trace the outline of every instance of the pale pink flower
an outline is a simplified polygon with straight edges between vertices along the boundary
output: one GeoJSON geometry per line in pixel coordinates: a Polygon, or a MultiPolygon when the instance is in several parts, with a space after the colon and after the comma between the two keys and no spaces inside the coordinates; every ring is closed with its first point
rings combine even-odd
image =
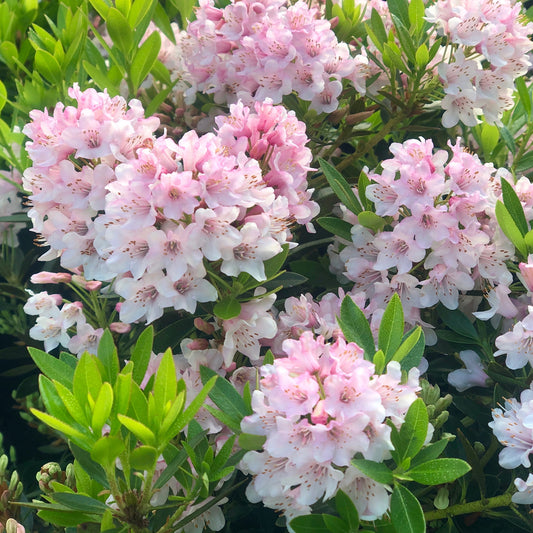
{"type": "Polygon", "coordinates": [[[448,382],[460,392],[462,392],[474,386],[487,387],[486,382],[489,377],[486,373],[479,357],[477,353],[472,350],[460,351],[459,356],[465,365],[465,369],[458,369],[453,371],[448,374],[448,382]]]}

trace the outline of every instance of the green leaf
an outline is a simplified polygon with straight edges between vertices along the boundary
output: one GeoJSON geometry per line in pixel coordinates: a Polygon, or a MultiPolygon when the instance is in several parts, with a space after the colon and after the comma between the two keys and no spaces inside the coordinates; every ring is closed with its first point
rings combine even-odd
{"type": "MultiPolygon", "coordinates": [[[[203,384],[205,385],[201,390],[194,398],[185,410],[180,414],[167,432],[166,438],[172,438],[184,429],[191,421],[199,410],[204,404],[206,399],[214,387],[217,380],[218,379],[224,380],[218,376],[217,377],[213,377],[203,384]]],[[[199,367],[201,369],[207,367],[199,367]]]]}
{"type": "Polygon", "coordinates": [[[101,466],[101,465],[92,460],[88,451],[81,448],[71,441],[69,443],[69,447],[75,459],[87,474],[89,474],[91,478],[105,488],[109,488],[109,487],[105,472],[101,466]]]}
{"type": "Polygon", "coordinates": [[[299,516],[290,521],[290,526],[295,533],[326,533],[328,530],[324,522],[322,515],[309,515],[299,516]]]}
{"type": "Polygon", "coordinates": [[[151,70],[158,56],[161,45],[161,38],[159,32],[156,31],[151,33],[144,43],[140,46],[133,59],[130,70],[130,77],[134,88],[136,91],[151,70]]]}
{"type": "Polygon", "coordinates": [[[153,469],[156,463],[157,459],[159,455],[157,449],[151,446],[143,445],[138,447],[133,450],[130,456],[130,463],[133,468],[140,471],[149,471],[153,469]]]}
{"type": "Polygon", "coordinates": [[[422,334],[422,329],[419,325],[410,332],[405,340],[403,340],[398,348],[395,352],[391,360],[394,361],[402,362],[406,356],[408,356],[417,344],[422,334]]]}
{"type": "Polygon", "coordinates": [[[409,19],[408,4],[408,0],[387,0],[387,3],[390,13],[399,19],[405,27],[409,27],[410,23],[409,19]]]}
{"type": "Polygon", "coordinates": [[[373,32],[377,40],[379,40],[380,45],[383,46],[383,43],[386,43],[388,39],[387,32],[384,25],[381,15],[377,11],[376,9],[372,8],[369,22],[371,26],[373,32]]]}
{"type": "Polygon", "coordinates": [[[4,107],[8,99],[7,96],[7,91],[3,82],[0,81],[0,109],[1,111],[4,107]]]}
{"type": "Polygon", "coordinates": [[[176,398],[177,388],[176,370],[172,353],[170,349],[167,349],[162,358],[156,374],[153,389],[154,399],[159,412],[162,414],[167,403],[172,401],[176,398]]]}
{"type": "Polygon", "coordinates": [[[505,205],[499,200],[497,200],[495,210],[496,216],[499,224],[503,232],[521,254],[524,259],[527,258],[528,254],[527,247],[521,232],[505,205]]]}
{"type": "Polygon", "coordinates": [[[384,351],[386,361],[390,361],[400,344],[403,336],[404,326],[404,317],[402,305],[399,297],[396,292],[389,302],[383,314],[378,333],[378,348],[384,351]]]}
{"type": "Polygon", "coordinates": [[[372,333],[368,321],[363,313],[353,301],[350,296],[346,296],[342,301],[340,314],[338,321],[347,342],[354,342],[364,350],[364,355],[366,359],[371,361],[376,350],[372,333]]]}
{"type": "Polygon", "coordinates": [[[76,527],[87,522],[100,523],[101,515],[90,515],[74,511],[70,511],[67,509],[55,510],[57,509],[47,509],[45,510],[40,510],[37,514],[43,521],[52,523],[56,526],[69,527],[76,527]]]}
{"type": "Polygon", "coordinates": [[[321,217],[316,220],[319,225],[331,233],[340,237],[350,242],[352,241],[351,232],[352,225],[345,221],[335,217],[321,217]]]}
{"type": "Polygon", "coordinates": [[[108,508],[106,504],[88,496],[80,494],[63,492],[54,492],[51,496],[56,502],[77,511],[91,514],[102,515],[108,508]]]}
{"type": "Polygon", "coordinates": [[[119,369],[119,361],[116,348],[114,344],[112,335],[108,328],[106,329],[103,334],[99,342],[97,352],[97,357],[102,363],[104,371],[103,379],[109,382],[114,385],[119,369]]]}
{"type": "Polygon", "coordinates": [[[531,95],[526,85],[524,77],[518,77],[515,81],[515,86],[518,92],[520,100],[528,116],[531,118],[532,110],[532,104],[531,95]]]}
{"type": "Polygon", "coordinates": [[[348,527],[347,528],[346,533],[354,533],[358,531],[359,527],[359,517],[357,509],[351,498],[346,493],[339,489],[335,497],[335,504],[337,512],[346,523],[348,527]]]}
{"type": "Polygon", "coordinates": [[[423,0],[410,0],[408,7],[408,14],[409,20],[411,27],[415,29],[417,33],[421,32],[424,26],[425,22],[424,18],[425,14],[425,5],[423,0]]]}
{"type": "Polygon", "coordinates": [[[324,160],[320,158],[319,159],[320,166],[330,186],[341,202],[352,212],[357,215],[363,210],[361,205],[354,193],[352,188],[336,168],[324,160]]]}
{"type": "Polygon", "coordinates": [[[384,484],[391,484],[393,481],[393,473],[384,463],[363,459],[352,459],[352,464],[365,475],[378,482],[384,484]]]}
{"type": "Polygon", "coordinates": [[[396,485],[392,494],[391,499],[390,515],[393,525],[397,532],[406,533],[425,533],[426,527],[423,511],[419,502],[415,496],[406,488],[401,485],[396,485]]]}
{"type": "Polygon", "coordinates": [[[266,440],[266,436],[261,435],[257,435],[246,433],[240,433],[238,442],[240,447],[245,450],[262,450],[264,444],[266,440]]]}
{"type": "Polygon", "coordinates": [[[228,297],[225,297],[216,303],[213,309],[214,314],[219,318],[223,320],[229,320],[239,316],[241,312],[241,305],[239,301],[229,295],[228,297]]]}
{"type": "Polygon", "coordinates": [[[347,524],[340,518],[332,515],[326,514],[322,514],[323,521],[327,528],[330,533],[347,533],[347,524]]]}
{"type": "Polygon", "coordinates": [[[416,51],[415,58],[415,62],[418,68],[423,69],[425,68],[429,61],[429,51],[426,45],[425,44],[421,44],[416,51]]]}
{"type": "MultiPolygon", "coordinates": [[[[52,381],[55,387],[58,395],[65,406],[67,410],[74,420],[83,425],[87,425],[88,421],[85,411],[70,390],[59,382],[52,381]]],[[[86,406],[85,402],[83,405],[86,406]]]]}
{"type": "MultiPolygon", "coordinates": [[[[401,47],[401,51],[404,52],[411,63],[415,63],[416,59],[416,49],[412,38],[408,30],[409,24],[402,21],[396,16],[393,13],[391,16],[395,27],[397,32],[397,36],[400,42],[401,47]]],[[[390,43],[391,45],[394,43],[390,43]]]]}
{"type": "Polygon", "coordinates": [[[84,404],[87,400],[89,393],[94,400],[97,396],[100,390],[102,384],[102,380],[100,370],[96,362],[97,358],[85,352],[81,357],[74,373],[73,382],[73,392],[80,404],[84,404]]]}
{"type": "Polygon", "coordinates": [[[66,363],[52,356],[45,352],[29,346],[28,350],[30,355],[41,372],[51,379],[62,384],[68,388],[72,387],[72,385],[74,374],[74,369],[66,363]]]}
{"type": "Polygon", "coordinates": [[[481,135],[480,139],[483,150],[487,155],[490,155],[498,143],[500,136],[500,134],[497,126],[491,124],[483,123],[481,127],[481,135]]]}
{"type": "Polygon", "coordinates": [[[410,469],[407,473],[414,481],[426,485],[437,485],[452,482],[466,474],[472,468],[465,461],[455,458],[441,458],[426,462],[410,469]]]}
{"type": "Polygon", "coordinates": [[[150,18],[151,13],[155,8],[156,0],[135,0],[132,4],[131,8],[128,14],[128,22],[131,28],[135,28],[139,25],[143,23],[143,19],[150,18]]]}
{"type": "Polygon", "coordinates": [[[503,202],[513,219],[523,237],[528,232],[529,228],[527,223],[522,205],[512,185],[503,178],[501,180],[503,202]]]}
{"type": "Polygon", "coordinates": [[[448,439],[442,439],[425,447],[421,449],[419,453],[412,459],[411,464],[411,468],[427,462],[439,457],[446,447],[449,441],[448,439]]]}
{"type": "Polygon", "coordinates": [[[283,266],[288,255],[289,249],[288,243],[282,246],[282,252],[271,258],[265,261],[264,262],[265,275],[267,280],[273,278],[280,270],[283,266]]]}
{"type": "Polygon", "coordinates": [[[147,426],[136,420],[122,414],[118,414],[117,417],[120,422],[132,433],[142,442],[150,446],[156,446],[156,441],[155,434],[147,426]]]}
{"type": "Polygon", "coordinates": [[[455,310],[451,310],[445,307],[441,304],[439,304],[436,309],[439,316],[446,326],[450,328],[453,331],[465,337],[467,337],[475,341],[479,341],[480,339],[478,332],[465,314],[461,311],[457,309],[455,310]]]}
{"type": "Polygon", "coordinates": [[[113,7],[108,10],[106,21],[106,24],[109,35],[114,44],[122,51],[127,59],[133,46],[133,33],[128,21],[118,9],[113,7]]]}
{"type": "Polygon", "coordinates": [[[404,422],[400,429],[399,436],[401,445],[401,449],[397,450],[401,461],[406,458],[412,458],[419,452],[423,445],[427,436],[428,427],[429,423],[427,409],[422,399],[418,397],[411,405],[405,416],[404,422]]]}
{"type": "MultiPolygon", "coordinates": [[[[153,326],[148,326],[139,336],[134,348],[133,348],[130,360],[134,363],[134,367],[132,373],[133,380],[138,384],[142,382],[145,376],[147,370],[151,355],[154,336],[154,331],[153,326]]],[[[167,347],[166,347],[160,351],[165,351],[167,347]]]]}
{"type": "Polygon", "coordinates": [[[38,411],[37,409],[31,408],[30,410],[33,415],[52,428],[62,433],[73,440],[78,443],[84,443],[89,450],[92,444],[87,439],[87,435],[79,431],[68,424],[44,412],[38,411]]]}
{"type": "Polygon", "coordinates": [[[375,367],[375,372],[376,374],[380,374],[384,371],[386,364],[385,356],[382,350],[377,350],[372,359],[372,361],[375,367]]]}
{"type": "Polygon", "coordinates": [[[61,85],[63,78],[61,68],[56,58],[48,52],[42,49],[38,49],[35,54],[35,69],[41,74],[53,85],[61,85]]]}
{"type": "Polygon", "coordinates": [[[215,383],[209,394],[209,396],[215,405],[232,417],[240,422],[244,416],[252,414],[249,410],[241,396],[230,382],[216,374],[214,371],[207,367],[201,365],[200,373],[203,384],[217,375],[217,378],[215,383]]]}
{"type": "Polygon", "coordinates": [[[362,226],[366,228],[370,229],[375,232],[381,231],[386,224],[386,220],[371,211],[361,211],[358,215],[358,223],[362,226]]]}
{"type": "Polygon", "coordinates": [[[91,458],[106,469],[114,468],[116,458],[125,450],[125,445],[122,438],[115,436],[104,436],[99,439],[94,444],[90,452],[91,458]]]}
{"type": "Polygon", "coordinates": [[[101,434],[102,429],[112,411],[114,397],[113,396],[113,389],[110,383],[104,382],[100,390],[94,405],[91,421],[91,426],[95,434],[101,434]]]}
{"type": "Polygon", "coordinates": [[[533,153],[529,152],[524,155],[514,164],[514,168],[515,172],[520,173],[530,170],[533,166],[533,153]]]}

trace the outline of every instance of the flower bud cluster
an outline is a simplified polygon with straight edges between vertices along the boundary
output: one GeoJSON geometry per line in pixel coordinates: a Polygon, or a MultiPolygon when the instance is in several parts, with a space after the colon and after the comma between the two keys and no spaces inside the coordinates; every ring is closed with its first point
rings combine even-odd
{"type": "Polygon", "coordinates": [[[263,262],[281,252],[283,244],[292,242],[291,226],[295,223],[308,225],[319,209],[307,187],[306,176],[311,158],[304,126],[292,113],[269,102],[256,103],[254,111],[239,103],[233,105],[229,117],[217,117],[218,132],[199,136],[193,131],[186,133],[177,144],[167,137],[153,137],[159,121],[154,118],[145,119],[140,103],[134,99],[127,105],[125,100],[89,89],[82,93],[76,85],[68,94],[77,101],[77,107],[57,105],[51,117],[47,112],[32,111],[32,122],[23,129],[32,141],[26,145],[34,165],[24,173],[24,187],[31,192],[32,208],[29,213],[36,231],[51,248],[42,258],[60,256],[62,266],[71,269],[81,268],[87,280],[113,281],[113,290],[125,300],[120,307],[120,319],[127,324],[139,320],[154,321],[168,306],[194,313],[197,302],[215,301],[218,295],[215,288],[206,278],[205,259],[229,277],[245,271],[259,281],[266,280],[263,262]]]}
{"type": "Polygon", "coordinates": [[[240,426],[244,432],[266,437],[262,452],[251,451],[244,456],[240,468],[254,478],[247,488],[247,496],[252,502],[262,501],[268,507],[284,511],[288,518],[310,512],[310,506],[319,500],[331,498],[340,487],[353,497],[361,517],[370,520],[378,517],[387,511],[389,499],[386,487],[371,481],[351,466],[351,460],[356,453],[378,462],[390,457],[391,445],[389,419],[399,428],[419,388],[417,368],[410,371],[407,383],[402,383],[402,374],[398,362],[390,362],[384,375],[376,375],[374,365],[363,358],[363,350],[354,343],[346,343],[341,337],[333,344],[325,343],[322,337],[316,337],[308,330],[297,340],[288,339],[282,344],[287,357],[275,359],[274,364],[261,366],[260,389],[254,391],[252,399],[253,414],[244,418],[240,426]]]}

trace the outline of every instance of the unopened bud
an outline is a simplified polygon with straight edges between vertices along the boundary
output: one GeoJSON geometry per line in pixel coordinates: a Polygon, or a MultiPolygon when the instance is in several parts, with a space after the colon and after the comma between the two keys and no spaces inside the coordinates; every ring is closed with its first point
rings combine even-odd
{"type": "Polygon", "coordinates": [[[484,445],[481,442],[477,441],[475,443],[474,441],[473,447],[478,456],[481,456],[485,454],[486,449],[484,445]]]}
{"type": "Polygon", "coordinates": [[[41,467],[41,470],[36,474],[36,478],[39,483],[39,488],[45,493],[50,492],[52,489],[50,485],[51,481],[57,481],[64,482],[64,474],[59,464],[55,462],[49,462],[41,467]]]}
{"type": "Polygon", "coordinates": [[[109,325],[109,329],[113,332],[121,334],[128,333],[131,329],[131,325],[126,323],[120,322],[114,322],[109,325]]]}
{"type": "Polygon", "coordinates": [[[370,111],[364,111],[357,113],[351,114],[346,117],[345,121],[347,125],[355,125],[365,121],[366,120],[376,112],[373,110],[370,111]]]}
{"type": "Polygon", "coordinates": [[[447,488],[445,487],[441,487],[438,491],[437,495],[434,500],[434,506],[438,509],[442,510],[448,508],[449,504],[449,492],[447,488]]]}
{"type": "Polygon", "coordinates": [[[445,410],[451,403],[453,398],[450,394],[447,394],[447,395],[441,398],[437,401],[435,405],[437,412],[441,412],[445,410]]]}
{"type": "Polygon", "coordinates": [[[329,20],[331,28],[332,29],[336,27],[338,25],[339,21],[339,17],[337,15],[329,20]]]}
{"type": "Polygon", "coordinates": [[[209,335],[213,334],[215,330],[213,325],[198,317],[194,319],[194,326],[199,330],[209,335]]]}
{"type": "Polygon", "coordinates": [[[443,411],[443,412],[439,414],[435,421],[434,420],[433,424],[436,430],[443,426],[448,419],[449,415],[448,411],[443,411]]]}
{"type": "Polygon", "coordinates": [[[13,471],[11,477],[8,489],[12,492],[15,492],[19,483],[19,476],[17,472],[18,471],[13,471]]]}
{"type": "Polygon", "coordinates": [[[44,271],[32,275],[30,279],[31,283],[38,284],[48,284],[69,283],[73,276],[69,273],[60,273],[48,272],[44,271]]]}
{"type": "Polygon", "coordinates": [[[15,520],[11,518],[7,520],[6,525],[6,533],[25,533],[25,528],[15,520]]]}
{"type": "Polygon", "coordinates": [[[9,461],[7,455],[3,454],[0,458],[0,478],[4,477],[8,464],[9,461]]]}
{"type": "Polygon", "coordinates": [[[69,488],[74,489],[76,488],[76,483],[74,465],[71,463],[69,463],[66,468],[65,471],[66,474],[65,483],[69,488]]]}

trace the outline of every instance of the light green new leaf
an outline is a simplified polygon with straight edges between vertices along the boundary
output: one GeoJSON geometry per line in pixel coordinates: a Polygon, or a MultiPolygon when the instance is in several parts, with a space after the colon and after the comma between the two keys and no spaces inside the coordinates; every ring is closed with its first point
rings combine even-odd
{"type": "Polygon", "coordinates": [[[379,483],[390,484],[393,482],[393,472],[385,465],[386,464],[364,459],[352,459],[352,464],[364,474],[379,483]]]}
{"type": "Polygon", "coordinates": [[[125,443],[121,437],[113,436],[104,436],[99,439],[94,444],[90,450],[90,454],[93,461],[102,466],[107,470],[114,467],[116,459],[125,449],[125,443]]]}
{"type": "Polygon", "coordinates": [[[133,31],[124,15],[117,9],[112,7],[108,11],[106,21],[107,29],[113,43],[122,51],[126,58],[128,57],[133,45],[133,31]]]}
{"type": "Polygon", "coordinates": [[[521,255],[523,259],[526,259],[528,255],[528,251],[522,233],[506,207],[500,200],[497,200],[495,210],[496,216],[499,224],[503,232],[513,244],[521,255]]]}
{"type": "Polygon", "coordinates": [[[529,228],[525,216],[523,207],[512,185],[502,177],[501,182],[503,202],[509,213],[523,236],[528,232],[529,228]]]}
{"type": "Polygon", "coordinates": [[[85,449],[90,450],[92,446],[91,440],[87,438],[89,436],[74,428],[70,425],[46,413],[33,408],[29,409],[33,415],[52,428],[62,433],[69,438],[85,449]]]}
{"type": "Polygon", "coordinates": [[[175,400],[177,388],[176,370],[172,353],[170,349],[167,349],[162,358],[158,369],[156,375],[153,388],[154,399],[158,410],[162,415],[167,402],[175,400]]]}
{"type": "Polygon", "coordinates": [[[104,382],[98,394],[93,410],[91,421],[91,426],[95,434],[101,434],[102,429],[112,411],[114,398],[113,389],[110,383],[104,382]]]}
{"type": "Polygon", "coordinates": [[[155,435],[150,428],[140,422],[129,417],[124,415],[118,414],[117,417],[120,422],[124,426],[132,433],[142,442],[150,446],[157,446],[155,435]]]}
{"type": "Polygon", "coordinates": [[[140,384],[144,378],[150,359],[152,349],[154,334],[153,326],[148,326],[139,336],[134,348],[133,348],[130,360],[134,363],[134,368],[132,374],[133,380],[138,384],[140,384]]]}
{"type": "Polygon", "coordinates": [[[102,376],[104,380],[114,384],[119,370],[119,361],[116,348],[113,341],[112,335],[109,329],[106,329],[103,334],[99,342],[97,352],[97,357],[102,363],[104,372],[102,376]]]}

